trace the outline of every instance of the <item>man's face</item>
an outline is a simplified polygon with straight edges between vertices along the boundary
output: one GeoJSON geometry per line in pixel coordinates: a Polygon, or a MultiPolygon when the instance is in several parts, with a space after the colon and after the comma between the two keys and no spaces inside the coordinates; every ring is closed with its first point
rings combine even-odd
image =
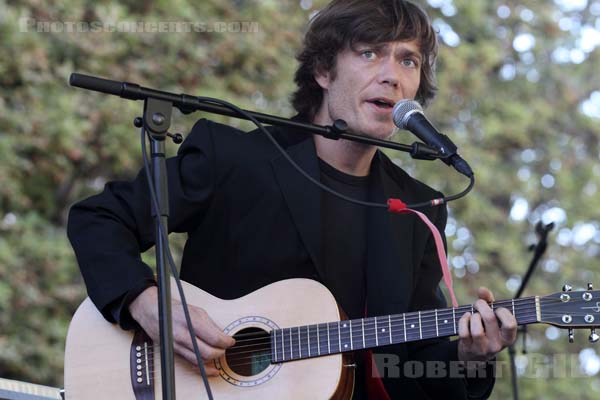
{"type": "Polygon", "coordinates": [[[388,138],[393,131],[392,109],[395,103],[402,99],[414,99],[420,84],[420,72],[422,59],[417,42],[413,40],[404,42],[390,42],[378,45],[357,44],[354,50],[350,49],[343,50],[338,55],[334,71],[315,74],[315,78],[323,90],[323,102],[313,122],[320,124],[330,124],[337,119],[342,119],[347,122],[351,131],[379,138],[388,138]]]}

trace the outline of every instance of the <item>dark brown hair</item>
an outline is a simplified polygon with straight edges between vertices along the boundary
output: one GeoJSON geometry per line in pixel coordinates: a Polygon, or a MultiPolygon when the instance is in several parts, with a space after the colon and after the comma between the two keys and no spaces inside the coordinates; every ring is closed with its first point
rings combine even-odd
{"type": "Polygon", "coordinates": [[[438,44],[436,34],[426,13],[416,4],[403,0],[333,0],[313,18],[303,41],[303,47],[297,56],[299,65],[294,78],[297,88],[292,97],[292,104],[301,117],[312,121],[322,102],[323,92],[313,76],[317,71],[328,72],[335,78],[335,64],[338,53],[359,43],[376,44],[395,41],[417,40],[423,60],[421,67],[421,78],[416,100],[425,105],[434,97],[436,89],[435,82],[435,62],[437,55],[438,44]]]}

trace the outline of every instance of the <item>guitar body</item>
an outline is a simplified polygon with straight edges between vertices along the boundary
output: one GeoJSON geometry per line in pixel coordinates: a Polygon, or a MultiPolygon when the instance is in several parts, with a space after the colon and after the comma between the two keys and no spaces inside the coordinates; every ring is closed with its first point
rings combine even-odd
{"type": "MultiPolygon", "coordinates": [[[[65,353],[65,393],[67,399],[162,399],[160,380],[160,352],[157,345],[141,341],[132,349],[134,334],[106,321],[88,298],[78,308],[69,327],[65,353]]],[[[338,354],[275,364],[270,364],[264,354],[257,352],[249,357],[239,351],[236,359],[226,355],[215,362],[221,376],[208,378],[214,397],[218,399],[313,399],[350,398],[353,390],[354,370],[343,366],[349,362],[346,355],[338,354]]],[[[306,325],[340,320],[340,312],[334,298],[326,288],[316,281],[305,279],[292,279],[274,283],[238,299],[224,301],[182,281],[188,303],[205,309],[214,321],[228,334],[251,338],[258,333],[265,335],[272,330],[302,324],[306,325]]],[[[175,356],[176,396],[182,399],[206,399],[207,395],[200,375],[185,359],[175,356]]],[[[172,283],[172,296],[179,298],[176,286],[172,283]]]]}

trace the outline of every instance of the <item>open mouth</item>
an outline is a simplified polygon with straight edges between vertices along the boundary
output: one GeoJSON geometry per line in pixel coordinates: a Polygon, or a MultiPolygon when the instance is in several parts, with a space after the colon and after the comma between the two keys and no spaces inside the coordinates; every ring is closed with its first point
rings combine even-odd
{"type": "Polygon", "coordinates": [[[394,103],[387,99],[380,98],[377,98],[373,99],[367,100],[368,103],[370,103],[383,110],[392,109],[394,105],[394,103]]]}

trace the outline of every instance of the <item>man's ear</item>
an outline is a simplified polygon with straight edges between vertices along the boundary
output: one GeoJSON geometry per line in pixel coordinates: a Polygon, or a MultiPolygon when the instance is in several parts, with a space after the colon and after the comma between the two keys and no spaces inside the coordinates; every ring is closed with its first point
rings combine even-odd
{"type": "Polygon", "coordinates": [[[331,75],[329,71],[327,71],[319,70],[315,72],[314,77],[316,81],[321,87],[323,89],[328,89],[331,81],[331,75]]]}

